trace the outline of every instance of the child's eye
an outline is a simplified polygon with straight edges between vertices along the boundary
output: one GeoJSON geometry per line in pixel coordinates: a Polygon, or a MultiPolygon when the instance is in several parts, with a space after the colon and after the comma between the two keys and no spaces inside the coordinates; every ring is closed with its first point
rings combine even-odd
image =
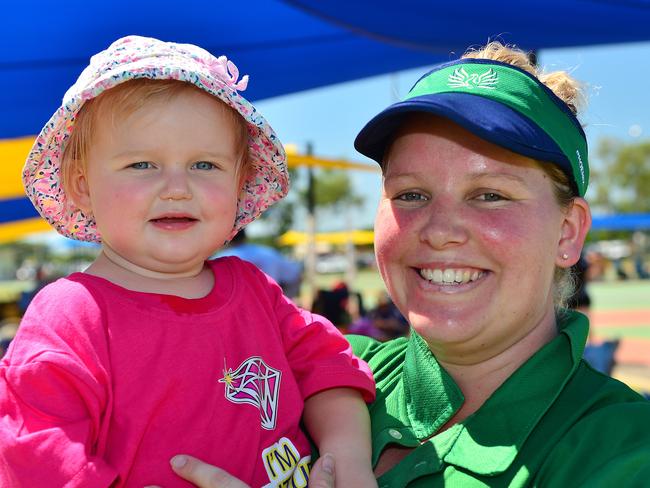
{"type": "Polygon", "coordinates": [[[152,163],[144,161],[139,161],[141,162],[136,162],[129,165],[128,167],[131,168],[140,170],[141,169],[148,169],[152,167],[152,163]]]}
{"type": "Polygon", "coordinates": [[[215,169],[217,166],[213,163],[206,161],[200,161],[193,164],[193,167],[200,170],[208,170],[215,169]]]}

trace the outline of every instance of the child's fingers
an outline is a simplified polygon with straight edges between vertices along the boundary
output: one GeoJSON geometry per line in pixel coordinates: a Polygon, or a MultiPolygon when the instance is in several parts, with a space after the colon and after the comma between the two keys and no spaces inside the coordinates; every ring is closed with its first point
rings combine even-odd
{"type": "Polygon", "coordinates": [[[173,470],[180,476],[186,480],[194,484],[199,488],[250,488],[249,486],[220,468],[208,464],[196,458],[186,455],[177,455],[170,462],[173,470]]]}
{"type": "Polygon", "coordinates": [[[310,476],[308,486],[310,488],[335,488],[335,473],[334,458],[331,454],[326,453],[316,461],[310,472],[310,476]]]}

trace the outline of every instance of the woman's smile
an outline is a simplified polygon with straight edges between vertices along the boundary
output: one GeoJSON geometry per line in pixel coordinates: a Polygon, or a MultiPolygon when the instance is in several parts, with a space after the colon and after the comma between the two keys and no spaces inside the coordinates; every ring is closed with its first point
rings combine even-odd
{"type": "Polygon", "coordinates": [[[456,287],[476,281],[484,276],[484,271],[471,268],[461,268],[445,267],[443,268],[420,268],[419,271],[420,276],[429,282],[439,285],[450,286],[456,287]]]}

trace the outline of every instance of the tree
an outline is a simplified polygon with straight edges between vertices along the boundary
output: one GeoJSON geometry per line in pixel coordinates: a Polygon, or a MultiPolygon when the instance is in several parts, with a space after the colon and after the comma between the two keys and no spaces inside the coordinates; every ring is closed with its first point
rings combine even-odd
{"type": "MultiPolygon", "coordinates": [[[[343,206],[360,206],[363,202],[363,198],[355,194],[349,172],[338,170],[318,170],[314,170],[314,205],[316,209],[340,211],[343,206]]],[[[294,215],[297,207],[308,208],[308,177],[295,169],[290,169],[291,190],[286,198],[272,206],[262,215],[261,219],[267,221],[274,232],[264,242],[273,245],[276,236],[281,235],[293,227],[294,215]]]]}
{"type": "Polygon", "coordinates": [[[592,173],[596,191],[594,203],[612,212],[629,213],[639,213],[650,212],[650,141],[632,144],[626,143],[615,139],[607,138],[600,141],[597,151],[598,156],[602,159],[603,167],[592,173]]]}
{"type": "MultiPolygon", "coordinates": [[[[315,204],[316,208],[325,208],[332,207],[337,208],[343,205],[348,205],[357,206],[363,203],[363,199],[354,193],[349,173],[345,171],[337,170],[324,170],[317,173],[315,179],[315,204]]],[[[304,189],[301,193],[302,201],[307,201],[307,195],[308,189],[304,189]]]]}

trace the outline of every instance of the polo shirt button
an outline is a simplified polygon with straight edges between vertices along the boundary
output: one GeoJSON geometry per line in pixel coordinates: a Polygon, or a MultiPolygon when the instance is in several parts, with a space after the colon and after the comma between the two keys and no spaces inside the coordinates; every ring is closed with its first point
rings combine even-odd
{"type": "Polygon", "coordinates": [[[400,439],[404,436],[397,430],[395,429],[390,429],[389,431],[389,435],[395,439],[399,440],[400,439]]]}

